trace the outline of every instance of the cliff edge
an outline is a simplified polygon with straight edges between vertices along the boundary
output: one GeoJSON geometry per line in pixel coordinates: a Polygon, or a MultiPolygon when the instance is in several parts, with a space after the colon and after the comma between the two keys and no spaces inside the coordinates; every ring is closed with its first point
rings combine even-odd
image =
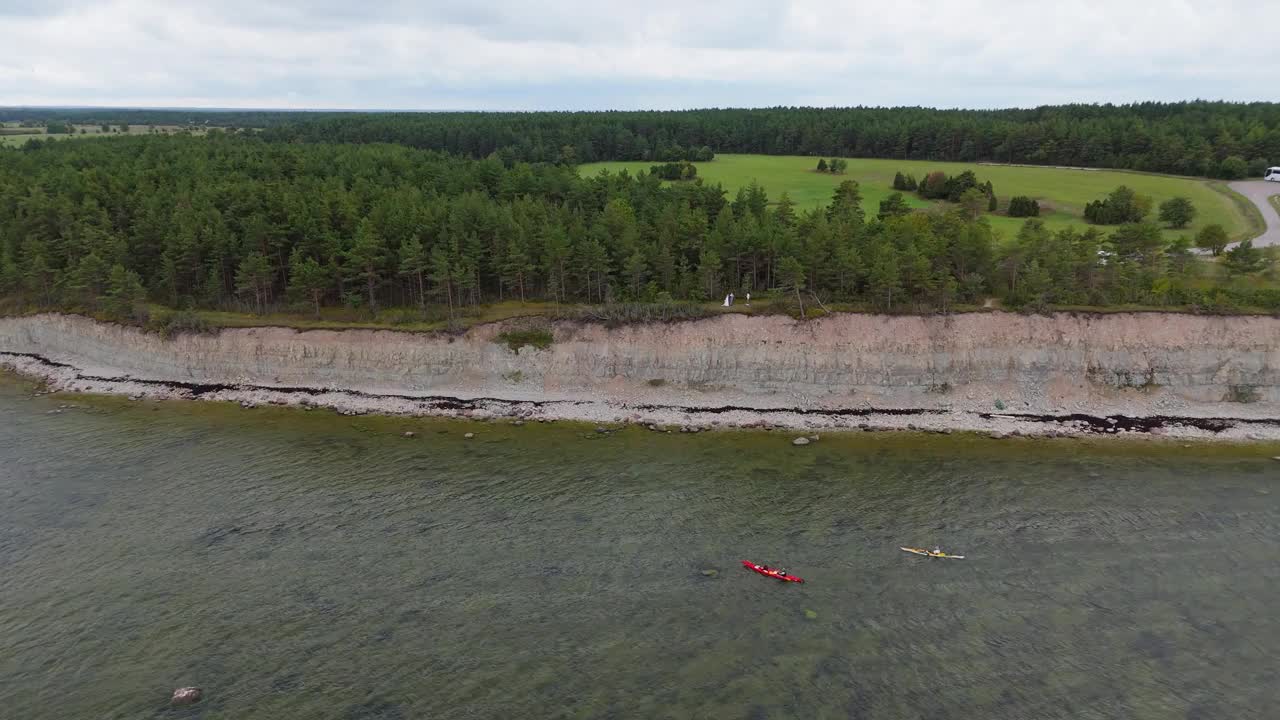
{"type": "Polygon", "coordinates": [[[525,320],[479,326],[460,336],[364,330],[228,329],[167,339],[135,329],[57,313],[0,319],[0,361],[21,372],[43,376],[57,389],[208,397],[254,402],[307,402],[354,411],[440,412],[737,425],[762,422],[801,427],[868,425],[989,429],[998,421],[1051,422],[1068,431],[1108,419],[1165,418],[1142,429],[1183,427],[1227,436],[1280,437],[1272,420],[1280,416],[1280,319],[1262,316],[1211,316],[1153,313],[1023,315],[995,312],[939,316],[836,315],[804,322],[777,316],[728,315],[699,321],[607,328],[599,325],[525,320]],[[532,323],[552,337],[548,347],[510,349],[505,333],[532,323]],[[1233,420],[1226,427],[1193,420],[1233,420]]]}

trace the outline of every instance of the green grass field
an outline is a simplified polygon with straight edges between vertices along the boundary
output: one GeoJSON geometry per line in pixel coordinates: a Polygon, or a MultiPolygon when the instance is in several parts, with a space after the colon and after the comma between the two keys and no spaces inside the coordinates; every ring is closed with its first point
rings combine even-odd
{"type": "MultiPolygon", "coordinates": [[[[31,128],[19,128],[16,123],[4,123],[0,126],[9,132],[0,135],[0,147],[10,146],[19,147],[32,139],[81,139],[111,137],[119,137],[125,134],[117,132],[102,132],[100,125],[77,124],[72,126],[76,132],[67,134],[46,134],[43,127],[31,128]]],[[[155,134],[172,134],[182,131],[184,127],[173,125],[155,126],[154,134],[150,125],[131,125],[127,134],[133,136],[155,134]]],[[[196,135],[205,134],[204,128],[190,128],[189,131],[196,135]]]]}
{"type": "MultiPolygon", "coordinates": [[[[1103,197],[1122,183],[1153,198],[1155,205],[1174,196],[1188,196],[1199,211],[1195,223],[1187,230],[1166,232],[1193,234],[1211,222],[1221,224],[1235,240],[1261,233],[1260,217],[1255,219],[1242,212],[1223,184],[1198,179],[1104,170],[1085,170],[900,160],[852,159],[844,176],[814,172],[817,157],[745,155],[725,154],[708,163],[697,163],[699,175],[707,182],[722,184],[731,195],[754,179],[769,192],[770,199],[776,201],[784,190],[802,208],[828,203],[835,187],[846,178],[859,181],[869,217],[878,211],[879,202],[893,192],[890,185],[896,171],[913,174],[919,179],[937,169],[952,175],[967,169],[975,172],[981,182],[990,180],[1003,203],[1012,195],[1027,195],[1041,202],[1042,218],[1051,229],[1073,225],[1084,227],[1083,210],[1086,203],[1103,197]]],[[[625,169],[633,174],[651,167],[652,162],[610,162],[582,165],[580,172],[588,177],[606,169],[613,172],[625,169]]],[[[992,225],[1004,238],[1012,238],[1025,221],[993,214],[992,225]]],[[[911,193],[904,193],[912,206],[923,208],[932,204],[911,193]]]]}

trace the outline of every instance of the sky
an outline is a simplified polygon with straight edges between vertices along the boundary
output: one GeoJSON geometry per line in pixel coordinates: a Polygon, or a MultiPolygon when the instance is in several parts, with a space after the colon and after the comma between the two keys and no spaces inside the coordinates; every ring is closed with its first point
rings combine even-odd
{"type": "Polygon", "coordinates": [[[202,0],[0,0],[0,105],[441,110],[671,109],[713,107],[896,105],[982,108],[1084,102],[1203,99],[1280,101],[1280,0],[878,0],[522,0],[371,0],[202,0]]]}

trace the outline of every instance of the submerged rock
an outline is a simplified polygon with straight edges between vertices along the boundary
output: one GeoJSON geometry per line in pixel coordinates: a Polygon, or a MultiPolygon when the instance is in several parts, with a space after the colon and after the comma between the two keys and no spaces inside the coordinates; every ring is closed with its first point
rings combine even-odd
{"type": "Polygon", "coordinates": [[[810,620],[816,620],[818,617],[818,613],[810,609],[805,609],[804,613],[806,618],[810,620]]]}
{"type": "Polygon", "coordinates": [[[171,700],[172,704],[179,705],[189,705],[201,701],[203,692],[200,687],[183,687],[174,690],[171,700]]]}
{"type": "Polygon", "coordinates": [[[703,569],[701,572],[702,575],[706,577],[716,577],[718,574],[718,570],[714,569],[703,569]]]}
{"type": "Polygon", "coordinates": [[[795,446],[804,446],[810,444],[811,441],[805,437],[800,437],[793,439],[792,444],[795,446]]]}

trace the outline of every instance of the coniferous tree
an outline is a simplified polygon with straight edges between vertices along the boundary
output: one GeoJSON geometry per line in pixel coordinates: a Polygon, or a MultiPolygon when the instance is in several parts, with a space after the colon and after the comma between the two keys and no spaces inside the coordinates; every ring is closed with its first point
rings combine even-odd
{"type": "Polygon", "coordinates": [[[911,210],[901,192],[895,192],[879,203],[879,209],[878,218],[882,220],[892,217],[896,217],[910,214],[911,210]]]}
{"type": "Polygon", "coordinates": [[[794,293],[798,304],[801,318],[806,317],[801,292],[806,288],[805,270],[802,264],[795,258],[791,256],[786,256],[780,259],[778,267],[779,291],[794,293]]]}
{"type": "Polygon", "coordinates": [[[290,257],[289,266],[291,287],[310,300],[313,305],[316,319],[321,319],[321,304],[331,285],[328,269],[312,257],[305,257],[299,248],[294,250],[290,257]]]}
{"type": "Polygon", "coordinates": [[[146,301],[146,295],[140,277],[136,272],[126,269],[122,264],[114,264],[109,272],[106,290],[106,299],[103,307],[108,313],[117,318],[130,319],[136,315],[138,308],[146,301]]]}
{"type": "Polygon", "coordinates": [[[256,313],[264,312],[266,304],[269,300],[268,295],[272,272],[269,262],[264,254],[257,251],[253,251],[244,257],[237,268],[236,273],[236,289],[239,294],[252,296],[256,313]]]}

